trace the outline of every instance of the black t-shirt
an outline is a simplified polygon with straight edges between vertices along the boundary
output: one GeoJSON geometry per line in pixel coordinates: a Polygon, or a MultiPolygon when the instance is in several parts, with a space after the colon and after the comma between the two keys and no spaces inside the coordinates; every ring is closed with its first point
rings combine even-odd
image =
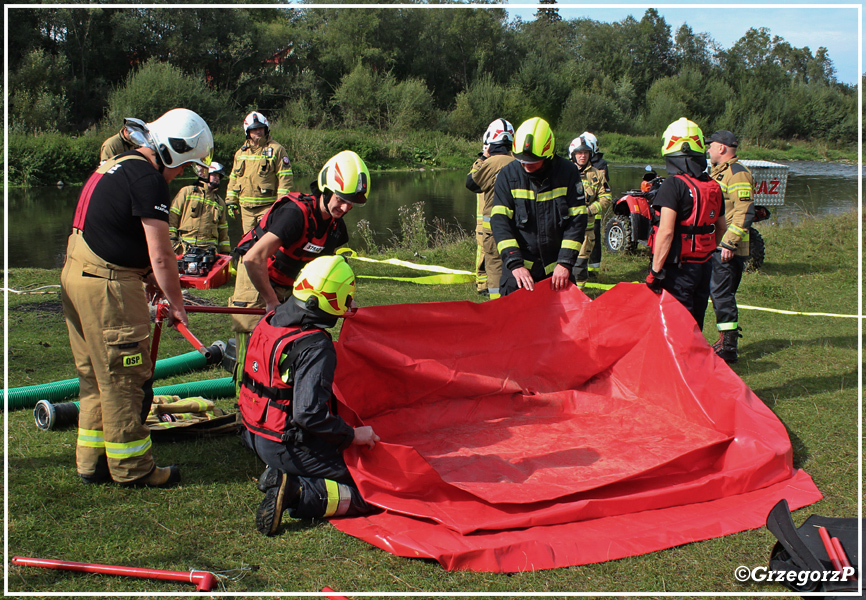
{"type": "MultiPolygon", "coordinates": [[[[306,234],[307,222],[300,208],[293,202],[287,202],[271,215],[266,230],[280,238],[284,247],[288,247],[306,234]]],[[[328,237],[328,246],[335,248],[348,242],[348,233],[344,222],[341,217],[337,222],[337,228],[334,235],[328,237]]],[[[321,216],[317,203],[313,209],[316,223],[316,230],[313,237],[322,237],[334,221],[330,218],[326,220],[321,216]]]]}
{"type": "MultiPolygon", "coordinates": [[[[129,159],[119,163],[102,175],[94,187],[87,209],[83,232],[85,241],[96,254],[106,261],[129,268],[148,268],[150,264],[148,249],[141,218],[152,218],[168,222],[170,201],[169,188],[163,176],[146,160],[129,159]]],[[[139,154],[134,151],[122,154],[118,157],[139,154]]]]}

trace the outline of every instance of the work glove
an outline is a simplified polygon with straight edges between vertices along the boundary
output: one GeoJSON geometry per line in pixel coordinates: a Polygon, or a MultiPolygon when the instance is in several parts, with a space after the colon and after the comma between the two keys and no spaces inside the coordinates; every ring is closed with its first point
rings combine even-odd
{"type": "Polygon", "coordinates": [[[656,294],[660,294],[663,288],[662,284],[665,277],[665,270],[663,267],[660,272],[656,272],[650,266],[650,271],[646,278],[646,284],[648,288],[656,294]]]}
{"type": "Polygon", "coordinates": [[[233,219],[237,218],[239,214],[239,206],[236,204],[227,204],[226,207],[228,215],[233,219]]]}

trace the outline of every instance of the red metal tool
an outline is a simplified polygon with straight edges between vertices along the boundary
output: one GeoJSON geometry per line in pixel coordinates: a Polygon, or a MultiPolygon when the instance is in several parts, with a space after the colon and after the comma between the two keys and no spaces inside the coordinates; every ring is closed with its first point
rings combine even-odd
{"type": "MultiPolygon", "coordinates": [[[[853,573],[853,568],[848,558],[846,553],[843,548],[840,541],[837,537],[831,538],[831,542],[843,568],[849,568],[853,573]]],[[[857,581],[856,577],[852,575],[846,580],[857,581]]]]}
{"type": "Polygon", "coordinates": [[[198,591],[210,591],[216,586],[216,578],[212,572],[194,571],[184,572],[153,569],[94,564],[45,559],[18,557],[12,557],[13,565],[65,570],[90,573],[95,573],[126,576],[184,582],[195,584],[198,591]]]}
{"type": "Polygon", "coordinates": [[[843,572],[843,567],[834,547],[829,534],[826,528],[822,526],[818,528],[819,534],[834,570],[839,572],[843,572]]]}
{"type": "Polygon", "coordinates": [[[210,313],[244,314],[255,314],[264,315],[267,311],[262,308],[225,307],[186,305],[184,307],[187,313],[191,313],[195,312],[210,313]]]}
{"type": "Polygon", "coordinates": [[[197,350],[207,359],[210,360],[211,356],[210,352],[194,334],[190,331],[188,327],[181,322],[177,322],[172,325],[193,345],[193,347],[197,350]]]}

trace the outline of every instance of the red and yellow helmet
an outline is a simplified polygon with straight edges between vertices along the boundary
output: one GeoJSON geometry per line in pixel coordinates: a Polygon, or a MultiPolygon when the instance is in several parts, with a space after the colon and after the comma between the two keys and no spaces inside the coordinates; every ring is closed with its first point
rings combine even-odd
{"type": "Polygon", "coordinates": [[[310,298],[315,298],[318,309],[330,315],[341,317],[349,310],[355,290],[355,274],[344,257],[337,255],[319,257],[307,264],[300,272],[295,282],[293,296],[299,301],[310,308],[310,298]]]}

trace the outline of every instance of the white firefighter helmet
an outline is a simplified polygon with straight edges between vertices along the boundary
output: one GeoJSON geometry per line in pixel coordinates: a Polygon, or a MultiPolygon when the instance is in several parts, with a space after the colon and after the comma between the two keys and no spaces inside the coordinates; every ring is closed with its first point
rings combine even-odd
{"type": "Polygon", "coordinates": [[[214,143],[211,131],[207,124],[196,112],[183,108],[176,108],[167,112],[152,123],[147,124],[148,145],[157,152],[165,166],[173,168],[189,163],[195,163],[208,168],[211,161],[214,143]]]}

